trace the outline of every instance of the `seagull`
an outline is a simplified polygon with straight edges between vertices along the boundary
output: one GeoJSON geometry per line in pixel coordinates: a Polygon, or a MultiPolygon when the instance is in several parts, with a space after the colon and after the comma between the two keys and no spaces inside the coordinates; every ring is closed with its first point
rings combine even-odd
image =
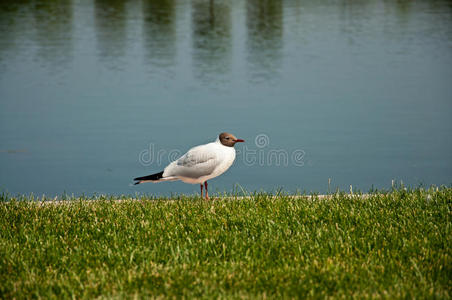
{"type": "Polygon", "coordinates": [[[208,186],[207,181],[224,173],[233,163],[236,156],[234,144],[245,141],[241,139],[237,139],[233,134],[222,132],[214,142],[194,147],[178,159],[170,163],[163,171],[146,176],[134,178],[136,184],[148,182],[152,182],[175,181],[180,180],[186,183],[195,184],[200,184],[201,194],[203,198],[203,184],[205,188],[205,198],[209,200],[208,191],[208,186]]]}

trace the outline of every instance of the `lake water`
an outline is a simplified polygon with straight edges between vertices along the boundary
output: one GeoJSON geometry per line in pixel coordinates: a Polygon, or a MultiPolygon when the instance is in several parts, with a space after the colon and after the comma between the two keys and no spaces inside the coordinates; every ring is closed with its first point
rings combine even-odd
{"type": "Polygon", "coordinates": [[[149,193],[163,195],[198,192],[198,186],[178,182],[129,186],[133,178],[162,170],[166,163],[193,146],[213,140],[222,131],[230,131],[247,142],[236,147],[240,152],[235,163],[228,172],[210,182],[210,191],[232,191],[238,184],[245,190],[326,192],[331,177],[331,188],[350,189],[390,188],[392,179],[411,185],[452,184],[452,3],[448,1],[178,1],[174,0],[158,1],[8,1],[2,0],[0,9],[0,190],[12,193],[34,193],[40,195],[109,193],[120,194],[149,193]]]}

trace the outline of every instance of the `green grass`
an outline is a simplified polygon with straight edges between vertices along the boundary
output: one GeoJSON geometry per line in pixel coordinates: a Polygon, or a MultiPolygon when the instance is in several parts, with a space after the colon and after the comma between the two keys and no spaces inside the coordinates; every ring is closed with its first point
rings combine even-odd
{"type": "Polygon", "coordinates": [[[98,197],[96,201],[85,199],[73,199],[63,204],[41,204],[23,196],[19,200],[4,196],[0,204],[0,298],[87,298],[104,297],[125,298],[153,296],[157,297],[240,298],[288,297],[313,298],[450,298],[452,284],[451,229],[452,188],[435,188],[410,190],[400,189],[385,193],[376,193],[367,198],[338,194],[329,199],[323,199],[256,194],[242,199],[222,199],[207,201],[194,197],[182,197],[174,201],[144,198],[137,201],[117,201],[113,198],[98,197]]]}

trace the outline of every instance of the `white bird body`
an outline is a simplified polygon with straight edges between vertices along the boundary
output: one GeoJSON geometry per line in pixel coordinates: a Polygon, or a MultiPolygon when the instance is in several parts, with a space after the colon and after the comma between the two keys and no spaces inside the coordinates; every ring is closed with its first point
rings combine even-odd
{"type": "Polygon", "coordinates": [[[195,184],[201,184],[201,196],[202,194],[202,184],[204,184],[206,189],[206,198],[208,198],[207,189],[207,181],[220,175],[227,171],[233,163],[236,156],[236,152],[234,148],[235,143],[244,141],[236,138],[232,135],[227,133],[222,133],[214,142],[194,147],[178,159],[172,162],[161,172],[142,177],[135,178],[137,184],[147,182],[152,182],[173,181],[180,180],[186,183],[195,184]]]}
{"type": "Polygon", "coordinates": [[[180,180],[186,183],[195,184],[199,184],[216,177],[227,171],[234,161],[236,156],[235,148],[222,145],[217,138],[217,141],[203,145],[197,146],[192,148],[180,158],[172,162],[164,169],[162,181],[169,180],[180,180]]]}

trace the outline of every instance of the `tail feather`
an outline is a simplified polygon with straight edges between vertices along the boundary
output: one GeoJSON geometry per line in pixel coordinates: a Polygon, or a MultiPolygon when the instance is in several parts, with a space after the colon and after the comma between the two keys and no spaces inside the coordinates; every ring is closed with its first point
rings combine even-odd
{"type": "Polygon", "coordinates": [[[157,181],[163,178],[163,171],[161,171],[161,172],[153,174],[146,176],[134,178],[135,182],[136,180],[135,185],[139,184],[143,182],[152,181],[157,181]]]}

